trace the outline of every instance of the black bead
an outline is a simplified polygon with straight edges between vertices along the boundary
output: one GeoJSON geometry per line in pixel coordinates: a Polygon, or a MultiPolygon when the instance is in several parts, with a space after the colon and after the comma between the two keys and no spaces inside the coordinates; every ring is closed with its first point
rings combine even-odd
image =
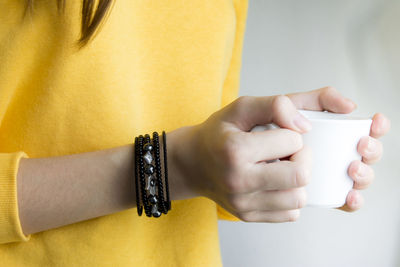
{"type": "Polygon", "coordinates": [[[156,196],[154,195],[150,195],[149,198],[149,202],[152,204],[156,204],[158,201],[156,196]]]}
{"type": "Polygon", "coordinates": [[[145,168],[145,173],[149,175],[153,174],[154,172],[154,166],[152,165],[147,165],[145,168]]]}
{"type": "Polygon", "coordinates": [[[163,212],[166,210],[166,209],[164,205],[164,199],[163,188],[161,171],[160,158],[160,146],[157,132],[154,132],[153,135],[153,143],[155,147],[155,165],[157,181],[158,191],[160,202],[160,211],[163,212]]]}
{"type": "Polygon", "coordinates": [[[167,208],[167,210],[170,210],[171,208],[171,204],[168,200],[167,202],[166,200],[165,205],[167,208]]]}
{"type": "MultiPolygon", "coordinates": [[[[139,161],[139,169],[140,185],[140,189],[141,193],[142,203],[144,206],[143,208],[146,214],[146,216],[150,217],[151,215],[150,206],[148,203],[147,197],[145,193],[145,179],[144,168],[143,163],[141,159],[143,155],[143,150],[142,152],[143,145],[142,147],[143,140],[143,136],[139,136],[138,143],[138,154],[136,159],[139,161]]],[[[139,213],[141,210],[139,211],[138,209],[139,213]]]]}
{"type": "Polygon", "coordinates": [[[143,146],[143,150],[148,151],[152,151],[153,150],[153,146],[149,143],[147,143],[143,146]]]}
{"type": "Polygon", "coordinates": [[[149,217],[153,216],[152,215],[150,210],[149,208],[146,212],[146,216],[149,217]]]}
{"type": "Polygon", "coordinates": [[[151,179],[150,181],[150,185],[153,186],[155,186],[156,182],[155,179],[151,179]]]}
{"type": "Polygon", "coordinates": [[[156,212],[152,213],[153,217],[156,217],[157,218],[161,216],[161,212],[157,210],[156,212]]]}

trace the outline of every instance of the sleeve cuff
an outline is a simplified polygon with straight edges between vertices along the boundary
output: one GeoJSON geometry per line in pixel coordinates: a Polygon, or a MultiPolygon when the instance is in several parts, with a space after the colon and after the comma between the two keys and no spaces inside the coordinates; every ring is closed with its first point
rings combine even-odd
{"type": "Polygon", "coordinates": [[[19,217],[17,194],[17,185],[16,181],[20,158],[28,158],[27,154],[21,151],[20,152],[10,153],[0,153],[0,243],[4,243],[25,241],[29,241],[31,235],[26,235],[23,233],[19,217]]]}
{"type": "Polygon", "coordinates": [[[219,220],[236,221],[241,221],[240,219],[233,215],[229,212],[227,211],[223,208],[217,203],[216,204],[217,208],[217,212],[218,218],[219,220]]]}

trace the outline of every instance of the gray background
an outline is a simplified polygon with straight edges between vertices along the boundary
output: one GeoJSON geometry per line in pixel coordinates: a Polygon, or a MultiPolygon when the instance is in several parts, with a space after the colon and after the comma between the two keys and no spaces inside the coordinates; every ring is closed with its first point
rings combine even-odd
{"type": "Polygon", "coordinates": [[[352,99],[358,104],[358,109],[353,114],[371,116],[376,112],[382,112],[390,118],[392,123],[391,132],[381,139],[384,146],[384,154],[381,161],[373,166],[377,177],[370,188],[362,191],[365,201],[365,206],[355,213],[347,213],[332,209],[319,209],[303,208],[299,221],[292,223],[270,224],[219,221],[221,248],[224,266],[305,266],[309,267],[318,266],[363,266],[400,266],[400,163],[398,159],[398,151],[400,151],[399,128],[400,72],[400,0],[316,0],[312,1],[286,0],[276,1],[268,0],[250,0],[244,45],[240,95],[271,95],[310,90],[330,85],[335,87],[344,95],[352,99]]]}

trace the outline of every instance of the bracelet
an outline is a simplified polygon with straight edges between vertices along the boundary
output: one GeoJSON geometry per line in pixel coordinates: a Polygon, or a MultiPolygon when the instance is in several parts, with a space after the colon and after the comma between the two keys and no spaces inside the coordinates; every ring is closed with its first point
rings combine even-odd
{"type": "Polygon", "coordinates": [[[163,154],[164,164],[165,182],[166,193],[167,199],[166,204],[166,208],[165,215],[171,208],[171,204],[169,192],[168,176],[167,161],[167,148],[166,135],[165,131],[162,132],[163,138],[163,154]]]}
{"type": "MultiPolygon", "coordinates": [[[[137,160],[135,160],[135,170],[134,168],[135,176],[135,187],[136,195],[137,211],[139,216],[141,216],[143,211],[143,207],[140,202],[139,190],[138,175],[138,167],[137,160]]],[[[138,155],[138,137],[135,137],[134,150],[135,159],[136,159],[136,155],[138,155]]]]}
{"type": "Polygon", "coordinates": [[[159,196],[160,202],[159,200],[161,211],[161,212],[165,213],[164,200],[163,191],[163,187],[161,179],[161,169],[160,158],[159,143],[158,134],[157,132],[153,132],[153,141],[155,145],[155,155],[156,155],[155,159],[156,173],[158,189],[159,196]]]}
{"type": "Polygon", "coordinates": [[[141,217],[143,208],[147,217],[160,217],[162,213],[167,214],[171,207],[169,192],[168,181],[167,156],[166,143],[166,135],[164,130],[163,133],[163,156],[164,166],[161,165],[161,159],[159,137],[157,132],[153,132],[153,136],[152,141],[149,134],[141,135],[135,138],[135,178],[137,211],[139,216],[141,217]],[[163,186],[162,175],[162,169],[164,170],[165,186],[163,186]],[[165,190],[166,200],[164,198],[164,187],[165,190]]]}
{"type": "Polygon", "coordinates": [[[138,150],[138,155],[136,155],[135,159],[138,163],[139,167],[140,187],[141,188],[140,192],[142,203],[146,214],[149,218],[151,215],[150,211],[151,213],[150,207],[148,204],[147,195],[144,189],[145,185],[145,174],[143,158],[143,141],[144,137],[141,135],[139,136],[138,145],[139,149],[138,150]]]}

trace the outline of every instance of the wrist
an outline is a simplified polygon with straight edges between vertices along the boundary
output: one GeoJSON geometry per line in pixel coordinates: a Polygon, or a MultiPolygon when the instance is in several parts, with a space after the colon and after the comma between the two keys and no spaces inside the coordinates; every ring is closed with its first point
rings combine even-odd
{"type": "Polygon", "coordinates": [[[171,200],[178,200],[199,197],[201,195],[200,191],[195,182],[197,180],[193,167],[194,155],[193,150],[195,126],[186,126],[177,129],[171,132],[167,133],[167,157],[169,184],[171,200]]]}

